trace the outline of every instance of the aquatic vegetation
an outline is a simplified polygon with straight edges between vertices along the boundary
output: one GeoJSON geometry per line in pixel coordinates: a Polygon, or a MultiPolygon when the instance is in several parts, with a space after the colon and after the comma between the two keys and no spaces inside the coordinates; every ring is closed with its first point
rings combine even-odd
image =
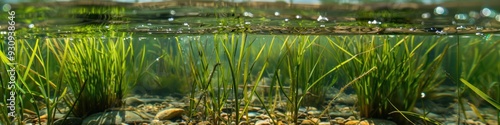
{"type": "Polygon", "coordinates": [[[78,117],[84,117],[96,113],[101,112],[114,107],[120,107],[122,104],[121,100],[129,90],[129,86],[135,84],[133,79],[137,79],[128,74],[129,71],[128,64],[134,62],[134,60],[128,60],[128,57],[134,55],[132,42],[127,42],[122,39],[109,39],[105,40],[96,38],[83,38],[76,41],[64,40],[65,48],[58,51],[65,51],[67,62],[61,65],[65,68],[64,74],[65,74],[64,82],[72,89],[72,97],[66,98],[67,103],[71,106],[71,113],[78,117]]]}
{"type": "MultiPolygon", "coordinates": [[[[44,42],[47,40],[36,40],[34,43],[27,40],[18,40],[19,49],[16,49],[16,68],[17,80],[15,84],[11,90],[6,92],[12,91],[16,93],[16,99],[17,99],[15,107],[17,112],[22,112],[20,113],[16,113],[16,117],[15,121],[11,120],[3,119],[3,123],[8,123],[12,122],[21,123],[25,118],[21,113],[27,112],[36,113],[37,119],[40,122],[41,110],[45,108],[47,117],[45,118],[47,123],[53,123],[56,111],[61,106],[63,97],[66,96],[67,88],[61,83],[62,77],[61,78],[62,68],[54,67],[62,61],[56,54],[52,54],[53,50],[53,43],[49,42],[44,42]]],[[[10,63],[5,57],[2,61],[4,63],[10,63]]],[[[4,57],[3,52],[1,57],[4,57]]],[[[3,104],[9,104],[4,102],[3,104]]]]}
{"type": "MultiPolygon", "coordinates": [[[[218,36],[217,34],[213,38],[213,44],[207,44],[210,42],[189,42],[189,51],[180,52],[182,53],[186,52],[190,68],[190,72],[194,77],[193,89],[191,93],[191,97],[190,110],[197,108],[201,101],[205,102],[206,115],[212,117],[213,123],[216,124],[221,117],[223,107],[230,106],[231,111],[225,113],[235,113],[229,115],[235,115],[236,118],[234,122],[239,123],[239,119],[244,115],[239,112],[241,108],[245,113],[250,103],[250,100],[258,84],[254,84],[250,87],[251,81],[260,81],[260,79],[266,66],[259,67],[255,67],[262,57],[262,53],[265,47],[260,48],[256,54],[251,47],[254,41],[246,42],[246,35],[227,34],[218,36]],[[230,104],[226,104],[227,100],[232,100],[230,104]],[[196,94],[195,90],[202,91],[196,94]],[[259,72],[256,74],[251,74],[255,72],[259,72]],[[242,94],[243,100],[240,99],[242,94]],[[198,97],[193,95],[201,95],[198,97]],[[244,107],[239,106],[244,104],[244,107]]],[[[185,41],[180,41],[177,43],[182,43],[185,41]]],[[[230,123],[231,121],[223,121],[230,123]]]]}
{"type": "Polygon", "coordinates": [[[366,118],[379,118],[386,119],[390,116],[389,113],[395,111],[410,111],[414,106],[417,100],[420,96],[422,92],[427,91],[438,85],[444,80],[440,72],[441,61],[446,53],[446,50],[438,52],[433,52],[437,45],[443,43],[439,42],[430,43],[418,40],[413,36],[408,36],[401,38],[390,38],[382,36],[373,36],[371,37],[356,37],[341,41],[340,47],[346,48],[340,50],[345,53],[347,57],[354,54],[373,49],[375,51],[369,51],[364,54],[359,56],[358,61],[349,62],[349,65],[344,67],[344,72],[352,79],[356,78],[373,67],[376,67],[377,69],[368,74],[353,84],[355,90],[358,98],[357,106],[360,111],[360,116],[366,118]]]}
{"type": "MultiPolygon", "coordinates": [[[[496,100],[500,100],[500,73],[497,71],[500,71],[500,63],[497,61],[500,60],[500,41],[477,39],[472,39],[464,42],[465,44],[459,47],[461,51],[459,57],[460,57],[461,67],[462,72],[461,72],[460,76],[469,82],[474,83],[473,85],[481,90],[484,90],[485,93],[491,97],[496,100]]],[[[470,98],[474,105],[480,105],[483,100],[474,94],[465,94],[470,95],[469,100],[470,98]]],[[[464,92],[468,93],[467,91],[464,92]]]]}

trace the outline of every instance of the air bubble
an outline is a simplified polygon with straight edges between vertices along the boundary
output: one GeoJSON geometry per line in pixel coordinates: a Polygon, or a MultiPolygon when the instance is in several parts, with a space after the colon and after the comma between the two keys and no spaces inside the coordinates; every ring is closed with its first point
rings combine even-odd
{"type": "Polygon", "coordinates": [[[323,28],[326,26],[323,24],[321,25],[319,26],[323,28]]]}
{"type": "Polygon", "coordinates": [[[147,23],[147,25],[151,26],[152,24],[151,23],[147,23]]]}
{"type": "Polygon", "coordinates": [[[290,20],[287,18],[283,20],[286,22],[288,22],[290,20]]]}
{"type": "Polygon", "coordinates": [[[170,10],[170,14],[173,15],[177,14],[176,13],[175,10],[170,10]]]}
{"type": "Polygon", "coordinates": [[[383,23],[376,20],[374,20],[372,21],[368,21],[368,24],[380,24],[383,23]]]}
{"type": "Polygon", "coordinates": [[[429,13],[423,13],[421,17],[424,19],[427,19],[431,17],[431,14],[429,13]]]}
{"type": "Polygon", "coordinates": [[[468,18],[466,14],[455,14],[455,19],[458,20],[467,20],[468,18]]]}
{"type": "Polygon", "coordinates": [[[253,14],[249,12],[244,12],[244,16],[251,17],[253,17],[253,14]]]}
{"type": "Polygon", "coordinates": [[[251,22],[245,22],[246,26],[247,25],[251,24],[251,22]]]}
{"type": "Polygon", "coordinates": [[[174,18],[170,17],[169,19],[168,17],[168,21],[174,21],[174,18]]]}
{"type": "Polygon", "coordinates": [[[319,22],[329,21],[328,20],[328,18],[320,15],[317,20],[319,22]]]}
{"type": "Polygon", "coordinates": [[[459,26],[455,28],[458,30],[463,30],[467,29],[463,26],[459,26]]]}
{"type": "Polygon", "coordinates": [[[274,14],[276,16],[280,16],[280,13],[276,11],[274,14]]]}
{"type": "Polygon", "coordinates": [[[296,19],[301,19],[302,17],[303,16],[297,15],[296,14],[296,19]]]}
{"type": "Polygon", "coordinates": [[[187,26],[188,26],[190,25],[186,22],[182,25],[187,26]]]}
{"type": "Polygon", "coordinates": [[[490,17],[488,16],[492,15],[493,12],[488,8],[484,8],[481,10],[481,14],[486,17],[490,17]]]}
{"type": "Polygon", "coordinates": [[[475,19],[479,18],[479,13],[475,11],[470,11],[469,13],[469,17],[473,18],[477,18],[475,19]]]}
{"type": "Polygon", "coordinates": [[[34,28],[35,25],[33,24],[29,24],[28,28],[29,27],[30,28],[34,28]]]}
{"type": "Polygon", "coordinates": [[[105,26],[106,29],[109,29],[111,27],[109,26],[105,26]]]}
{"type": "Polygon", "coordinates": [[[439,15],[446,15],[447,13],[447,12],[446,8],[442,7],[443,6],[439,6],[434,9],[434,14],[439,15]]]}
{"type": "Polygon", "coordinates": [[[2,8],[3,11],[6,12],[10,11],[12,7],[11,6],[10,4],[4,4],[2,8]]]}

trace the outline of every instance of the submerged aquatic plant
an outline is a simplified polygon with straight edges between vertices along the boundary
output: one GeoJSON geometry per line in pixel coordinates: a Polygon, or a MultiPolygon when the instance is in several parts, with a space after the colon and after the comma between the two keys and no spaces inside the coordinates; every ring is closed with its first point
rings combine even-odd
{"type": "Polygon", "coordinates": [[[441,61],[446,53],[447,47],[442,51],[434,52],[437,45],[442,43],[438,41],[430,43],[424,40],[419,41],[413,36],[408,36],[401,38],[390,38],[382,36],[373,36],[368,38],[362,37],[355,37],[351,39],[344,39],[344,41],[340,41],[339,50],[344,53],[347,57],[367,50],[374,49],[374,51],[370,51],[365,54],[359,56],[358,61],[349,62],[349,65],[344,67],[344,71],[350,79],[355,79],[360,75],[374,67],[377,69],[356,81],[353,85],[358,98],[357,107],[359,108],[361,117],[368,118],[381,118],[385,119],[389,118],[391,112],[396,111],[410,111],[414,106],[417,100],[420,96],[422,92],[427,91],[440,84],[443,80],[440,71],[441,61]]]}
{"type": "MultiPolygon", "coordinates": [[[[239,112],[241,109],[245,113],[251,101],[251,99],[258,84],[254,84],[251,86],[252,81],[259,81],[267,64],[256,64],[261,62],[263,52],[266,47],[259,48],[256,50],[251,46],[255,43],[252,41],[248,42],[245,34],[240,35],[232,34],[230,35],[224,34],[222,35],[215,35],[213,38],[213,43],[207,41],[203,42],[189,42],[189,51],[183,51],[180,53],[186,53],[188,60],[191,75],[194,76],[194,81],[191,93],[190,110],[189,116],[191,117],[193,109],[197,108],[201,102],[206,102],[203,106],[205,110],[205,114],[212,119],[212,123],[217,124],[222,120],[221,115],[223,108],[230,109],[225,111],[227,113],[231,113],[228,115],[235,115],[234,123],[240,123],[239,119],[244,115],[239,112]],[[227,100],[233,100],[232,103],[227,104],[227,100]],[[196,93],[196,90],[201,90],[200,93],[196,93]],[[201,95],[198,97],[193,95],[201,95]],[[242,96],[243,100],[240,99],[242,96]],[[261,65],[261,67],[256,66],[261,65]]],[[[223,122],[231,123],[233,119],[226,119],[229,121],[223,120],[223,122]]],[[[184,41],[178,41],[179,46],[184,41]]]]}
{"type": "MultiPolygon", "coordinates": [[[[314,97],[323,97],[327,88],[332,86],[336,81],[336,74],[333,73],[349,62],[355,59],[357,55],[343,60],[337,64],[333,64],[335,58],[328,58],[327,53],[332,48],[326,48],[320,44],[319,36],[299,36],[295,37],[289,36],[284,38],[277,60],[274,65],[275,65],[273,81],[271,85],[274,86],[274,81],[279,87],[279,91],[283,93],[287,101],[287,107],[290,112],[289,119],[294,123],[298,123],[298,111],[301,106],[316,106],[323,103],[323,99],[314,97]],[[314,102],[304,102],[307,100],[311,100],[311,98],[318,100],[314,102]],[[288,91],[284,89],[289,87],[288,91]]],[[[270,91],[276,91],[272,86],[270,91]]]]}
{"type": "MultiPolygon", "coordinates": [[[[496,41],[491,41],[480,39],[471,39],[461,43],[465,43],[464,45],[460,45],[459,47],[461,51],[460,56],[461,69],[462,71],[460,77],[474,84],[473,85],[481,90],[484,90],[484,93],[496,100],[500,100],[500,73],[497,71],[500,71],[500,63],[497,62],[500,60],[500,40],[496,41]]],[[[474,105],[481,105],[482,99],[475,94],[471,94],[469,98],[474,105]]],[[[468,93],[467,91],[464,92],[468,93]]]]}
{"type": "Polygon", "coordinates": [[[95,38],[87,38],[85,39],[80,39],[77,41],[69,41],[69,39],[64,39],[64,46],[71,46],[62,50],[68,57],[66,63],[62,64],[65,68],[65,76],[64,81],[71,88],[73,96],[67,100],[68,105],[70,105],[74,115],[78,117],[85,117],[95,113],[101,112],[114,107],[120,107],[122,104],[121,100],[128,91],[128,87],[133,84],[135,78],[128,78],[133,76],[129,74],[128,63],[133,63],[135,60],[129,60],[129,57],[134,55],[132,42],[127,42],[122,39],[110,39],[106,40],[95,38]]]}

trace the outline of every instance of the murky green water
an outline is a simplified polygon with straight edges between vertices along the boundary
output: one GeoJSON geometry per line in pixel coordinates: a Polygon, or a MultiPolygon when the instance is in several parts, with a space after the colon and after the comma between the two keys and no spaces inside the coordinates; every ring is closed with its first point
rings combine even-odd
{"type": "Polygon", "coordinates": [[[498,124],[500,113],[500,37],[499,33],[500,23],[500,3],[491,0],[475,1],[460,0],[424,1],[295,1],[80,1],[62,2],[4,1],[0,21],[0,38],[5,41],[2,45],[0,76],[2,101],[0,124],[171,124],[363,124],[369,123],[378,124],[498,124]]]}

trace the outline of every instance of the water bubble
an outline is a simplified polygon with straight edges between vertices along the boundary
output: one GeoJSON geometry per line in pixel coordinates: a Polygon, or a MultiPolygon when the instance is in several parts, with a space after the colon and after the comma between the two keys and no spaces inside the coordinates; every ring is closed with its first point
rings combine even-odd
{"type": "Polygon", "coordinates": [[[447,33],[442,30],[438,30],[437,29],[436,34],[442,35],[446,35],[447,33]]]}
{"type": "Polygon", "coordinates": [[[182,25],[187,26],[188,26],[190,25],[186,22],[182,25]]]}
{"type": "Polygon", "coordinates": [[[10,4],[4,4],[2,8],[2,10],[6,12],[11,10],[11,8],[12,8],[10,4]]]}
{"type": "Polygon", "coordinates": [[[280,14],[280,13],[276,11],[274,14],[275,16],[279,16],[280,14]]]}
{"type": "Polygon", "coordinates": [[[421,94],[421,98],[424,98],[426,95],[423,91],[421,94]]]}
{"type": "Polygon", "coordinates": [[[155,61],[159,61],[160,57],[157,57],[155,60],[155,61]]]}
{"type": "Polygon", "coordinates": [[[244,12],[244,16],[251,17],[253,17],[253,14],[249,12],[244,12]]]}
{"type": "Polygon", "coordinates": [[[296,19],[301,19],[303,17],[300,15],[296,15],[296,19]]]}
{"type": "Polygon", "coordinates": [[[109,26],[105,26],[106,29],[109,29],[109,26]]]}
{"type": "Polygon", "coordinates": [[[174,18],[170,17],[169,19],[168,17],[168,21],[174,21],[174,18]]]}
{"type": "Polygon", "coordinates": [[[325,25],[323,24],[321,25],[319,26],[321,27],[325,27],[325,25]]]}
{"type": "Polygon", "coordinates": [[[429,13],[424,13],[420,16],[424,19],[427,19],[431,17],[431,14],[429,13]]]}
{"type": "Polygon", "coordinates": [[[152,24],[151,23],[147,23],[147,25],[151,26],[152,24]]]}
{"type": "Polygon", "coordinates": [[[376,20],[372,20],[374,21],[368,21],[368,24],[380,24],[382,23],[376,20]]]}
{"type": "Polygon", "coordinates": [[[455,19],[458,20],[467,20],[468,18],[466,14],[455,14],[455,19]]]}
{"type": "Polygon", "coordinates": [[[170,10],[170,14],[173,15],[177,14],[176,13],[175,10],[170,10]]]}
{"type": "Polygon", "coordinates": [[[0,31],[0,34],[7,34],[7,32],[5,31],[0,31]]]}
{"type": "Polygon", "coordinates": [[[290,20],[287,18],[285,18],[284,21],[287,22],[290,20]]]}
{"type": "Polygon", "coordinates": [[[319,22],[329,21],[328,20],[328,18],[320,15],[317,20],[319,22]]]}
{"type": "Polygon", "coordinates": [[[469,13],[469,17],[474,18],[479,18],[479,13],[475,11],[470,11],[469,13]]]}
{"type": "Polygon", "coordinates": [[[439,6],[434,9],[434,14],[439,15],[446,15],[447,13],[447,9],[441,6],[439,6]]]}
{"type": "Polygon", "coordinates": [[[247,25],[251,24],[251,22],[245,22],[246,26],[247,25]]]}
{"type": "Polygon", "coordinates": [[[29,27],[30,28],[34,28],[35,25],[33,24],[29,24],[28,28],[29,27]]]}
{"type": "Polygon", "coordinates": [[[489,16],[491,14],[491,10],[488,8],[484,8],[481,10],[481,14],[484,16],[489,16]]]}

